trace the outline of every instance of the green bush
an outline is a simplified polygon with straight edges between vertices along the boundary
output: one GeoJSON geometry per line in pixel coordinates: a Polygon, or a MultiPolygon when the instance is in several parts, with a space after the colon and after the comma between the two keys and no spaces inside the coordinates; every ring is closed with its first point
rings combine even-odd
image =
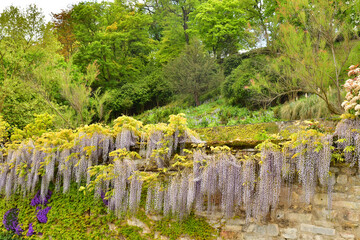
{"type": "Polygon", "coordinates": [[[245,58],[236,69],[232,71],[230,75],[226,77],[226,79],[222,87],[222,93],[225,98],[230,104],[245,107],[249,107],[253,105],[252,99],[254,95],[250,87],[253,83],[254,79],[260,78],[262,75],[266,74],[264,67],[267,63],[266,57],[261,55],[246,59],[245,58]]]}

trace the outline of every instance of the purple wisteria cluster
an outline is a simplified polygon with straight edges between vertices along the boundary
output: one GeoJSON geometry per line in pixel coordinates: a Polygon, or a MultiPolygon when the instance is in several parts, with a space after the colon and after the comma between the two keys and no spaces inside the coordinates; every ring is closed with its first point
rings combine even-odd
{"type": "Polygon", "coordinates": [[[46,207],[45,209],[41,209],[41,208],[39,205],[36,210],[37,210],[37,218],[40,223],[47,223],[48,220],[47,215],[49,211],[52,208],[50,207],[46,207]]]}
{"type": "Polygon", "coordinates": [[[18,219],[19,209],[15,208],[13,208],[9,210],[4,214],[3,221],[3,223],[5,227],[8,231],[12,231],[15,232],[17,228],[18,224],[19,226],[18,219]]]}
{"type": "Polygon", "coordinates": [[[102,190],[100,195],[103,201],[104,205],[108,206],[108,202],[110,202],[106,199],[105,198],[105,192],[103,191],[102,190]]]}
{"type": "Polygon", "coordinates": [[[33,228],[33,223],[30,223],[29,226],[28,231],[26,235],[27,236],[29,237],[35,234],[36,234],[33,228]]]}
{"type": "Polygon", "coordinates": [[[34,206],[40,205],[44,205],[45,207],[48,203],[52,195],[52,191],[49,190],[47,195],[46,195],[44,199],[41,199],[41,195],[39,190],[31,201],[30,205],[36,207],[34,206]]]}
{"type": "Polygon", "coordinates": [[[21,234],[22,236],[23,228],[22,230],[20,223],[19,225],[18,219],[19,209],[15,208],[13,208],[9,210],[4,214],[3,223],[5,227],[8,231],[11,231],[20,236],[21,234]]]}
{"type": "Polygon", "coordinates": [[[41,194],[39,190],[31,201],[30,205],[32,206],[36,206],[37,218],[40,223],[46,223],[48,219],[47,216],[48,213],[51,208],[52,207],[46,207],[52,195],[52,191],[49,190],[44,199],[41,198],[41,194]],[[46,206],[45,207],[43,210],[42,206],[46,206]]]}

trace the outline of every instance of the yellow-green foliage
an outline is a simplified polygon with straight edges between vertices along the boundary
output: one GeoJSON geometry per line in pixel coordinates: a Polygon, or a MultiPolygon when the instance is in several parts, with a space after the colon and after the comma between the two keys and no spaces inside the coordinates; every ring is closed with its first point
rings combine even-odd
{"type": "Polygon", "coordinates": [[[53,116],[46,113],[44,114],[35,115],[36,118],[35,118],[34,122],[29,124],[25,126],[23,130],[21,130],[17,128],[14,129],[14,132],[10,139],[13,141],[17,141],[28,138],[36,136],[40,136],[44,133],[50,130],[53,126],[53,122],[54,116],[53,116]]]}
{"type": "Polygon", "coordinates": [[[0,143],[4,142],[6,141],[8,136],[7,129],[9,128],[9,124],[3,120],[3,118],[0,114],[0,143]]]}
{"type": "Polygon", "coordinates": [[[135,120],[134,118],[126,116],[120,116],[122,117],[118,117],[115,121],[114,119],[114,131],[117,135],[117,133],[121,133],[122,130],[125,129],[132,131],[138,136],[141,136],[140,129],[143,125],[141,121],[135,120]]]}
{"type": "Polygon", "coordinates": [[[195,130],[203,140],[208,141],[227,141],[240,140],[238,141],[247,140],[254,140],[261,133],[265,131],[269,134],[274,134],[279,132],[278,126],[274,123],[262,123],[258,124],[251,124],[235,126],[225,127],[205,128],[199,129],[195,129],[195,130]]]}

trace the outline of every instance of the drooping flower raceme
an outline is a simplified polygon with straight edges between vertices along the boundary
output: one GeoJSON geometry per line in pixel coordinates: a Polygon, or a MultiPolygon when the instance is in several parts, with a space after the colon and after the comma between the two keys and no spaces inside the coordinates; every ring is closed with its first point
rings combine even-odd
{"type": "Polygon", "coordinates": [[[355,76],[354,78],[350,79],[349,79],[345,82],[344,87],[347,93],[345,98],[347,99],[342,103],[342,107],[344,108],[346,112],[359,116],[360,114],[360,69],[356,66],[352,65],[349,69],[348,76],[355,76]]]}

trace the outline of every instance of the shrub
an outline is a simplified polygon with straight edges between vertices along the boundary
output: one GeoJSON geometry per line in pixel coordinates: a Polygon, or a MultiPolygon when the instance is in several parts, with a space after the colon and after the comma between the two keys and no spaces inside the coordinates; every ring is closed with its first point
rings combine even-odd
{"type": "Polygon", "coordinates": [[[222,87],[223,96],[227,99],[230,104],[234,105],[247,106],[251,106],[253,103],[252,99],[254,95],[250,87],[255,79],[260,78],[265,72],[264,65],[268,64],[265,56],[257,56],[255,57],[243,60],[239,66],[227,77],[222,87]]]}

